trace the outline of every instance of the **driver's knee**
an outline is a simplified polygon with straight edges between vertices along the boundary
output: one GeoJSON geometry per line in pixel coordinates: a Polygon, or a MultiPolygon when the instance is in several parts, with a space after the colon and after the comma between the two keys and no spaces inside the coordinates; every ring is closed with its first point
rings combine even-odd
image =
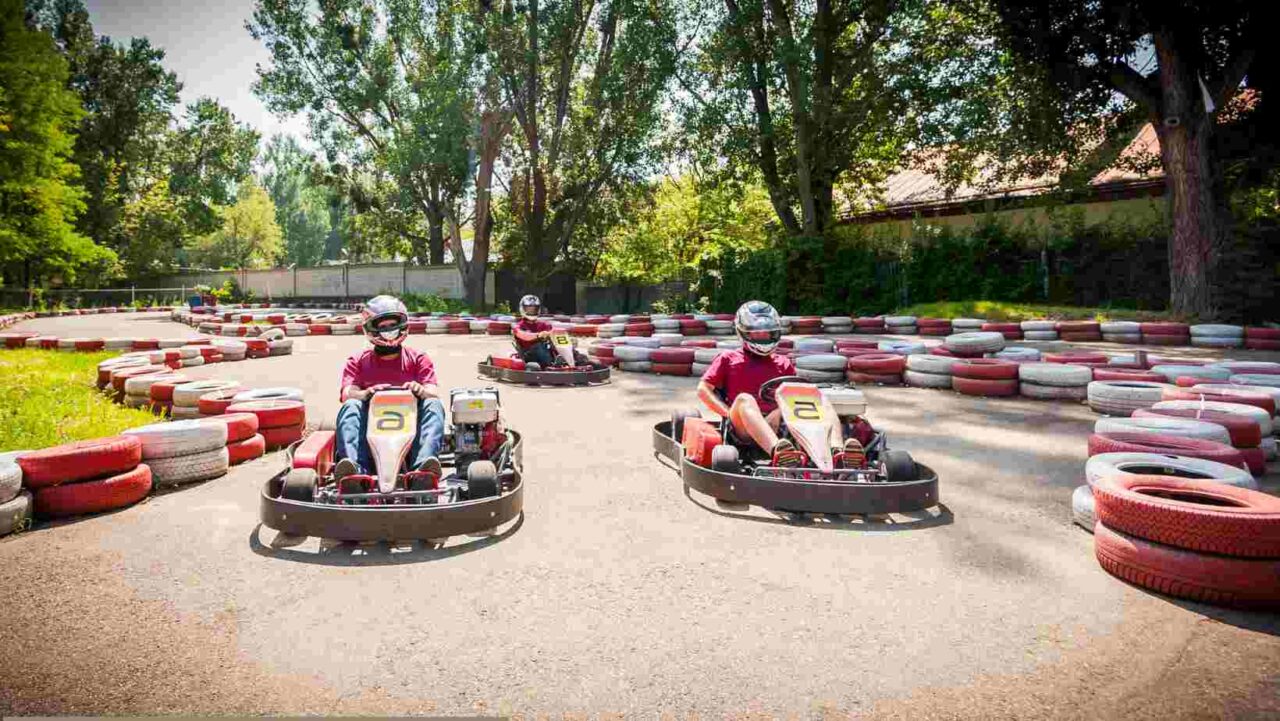
{"type": "Polygon", "coordinates": [[[365,405],[363,401],[353,398],[343,402],[338,413],[338,422],[342,422],[344,418],[351,417],[358,419],[364,411],[365,405]]]}
{"type": "Polygon", "coordinates": [[[419,409],[420,413],[433,413],[443,418],[444,412],[444,407],[442,401],[437,398],[419,399],[419,409]]]}

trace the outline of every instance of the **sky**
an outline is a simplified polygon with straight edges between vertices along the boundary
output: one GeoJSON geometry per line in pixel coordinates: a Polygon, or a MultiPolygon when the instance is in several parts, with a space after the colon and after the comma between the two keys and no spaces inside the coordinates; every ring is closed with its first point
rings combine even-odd
{"type": "Polygon", "coordinates": [[[255,64],[268,65],[270,57],[265,47],[251,36],[244,26],[252,14],[254,0],[85,0],[96,33],[120,41],[143,35],[165,51],[164,65],[176,74],[183,86],[182,99],[184,104],[203,96],[213,97],[230,109],[237,119],[259,130],[265,139],[276,133],[290,133],[302,140],[306,133],[306,122],[300,117],[278,119],[252,94],[251,85],[256,79],[255,64]]]}

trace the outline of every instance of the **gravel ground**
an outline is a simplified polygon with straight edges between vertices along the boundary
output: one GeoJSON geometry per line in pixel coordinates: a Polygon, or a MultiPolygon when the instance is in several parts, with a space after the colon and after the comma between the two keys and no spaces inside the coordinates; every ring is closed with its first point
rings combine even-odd
{"type": "MultiPolygon", "coordinates": [[[[1094,562],[1090,536],[1068,522],[1070,490],[1081,482],[1086,438],[1095,416],[1083,406],[968,397],[917,388],[869,389],[871,419],[941,476],[942,508],[915,518],[793,524],[764,512],[726,514],[703,496],[685,492],[674,473],[651,455],[649,430],[674,407],[692,405],[694,380],[617,373],[609,386],[585,389],[502,388],[505,416],[525,437],[526,515],[493,539],[454,539],[442,549],[286,542],[258,524],[258,488],[283,462],[278,453],[238,468],[225,478],[160,495],[124,511],[49,526],[0,542],[0,711],[6,714],[323,713],[638,716],[948,718],[1275,718],[1280,712],[1280,617],[1222,610],[1155,596],[1113,579],[1094,562]]],[[[296,385],[306,389],[311,423],[333,418],[341,361],[364,343],[360,337],[295,338],[295,355],[190,369],[195,377],[237,378],[249,386],[296,385]]],[[[409,343],[432,353],[444,388],[478,384],[475,361],[509,346],[499,338],[412,336],[409,343]]],[[[190,329],[144,315],[41,319],[20,327],[66,335],[189,335],[190,329]]],[[[1280,475],[1273,472],[1263,486],[1276,493],[1280,475]]]]}

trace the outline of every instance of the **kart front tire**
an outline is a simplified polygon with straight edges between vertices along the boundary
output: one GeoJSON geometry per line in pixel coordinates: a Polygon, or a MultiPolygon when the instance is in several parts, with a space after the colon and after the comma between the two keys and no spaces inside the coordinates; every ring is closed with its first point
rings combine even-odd
{"type": "Polygon", "coordinates": [[[697,418],[701,416],[700,411],[696,409],[678,409],[671,412],[671,418],[672,438],[678,442],[682,441],[684,422],[688,418],[697,418]]]}
{"type": "Polygon", "coordinates": [[[305,468],[296,468],[291,470],[284,480],[281,491],[281,497],[290,500],[304,502],[313,502],[317,476],[313,469],[305,468]]]}
{"type": "Polygon", "coordinates": [[[541,364],[534,362],[526,363],[525,369],[526,371],[535,372],[543,370],[541,364]]]}
{"type": "Polygon", "coordinates": [[[497,496],[499,491],[497,469],[491,461],[473,461],[467,468],[468,499],[476,499],[497,496]]]}
{"type": "Polygon", "coordinates": [[[741,463],[738,449],[731,445],[722,444],[715,447],[712,451],[711,464],[712,470],[725,473],[739,473],[741,470],[741,463]]]}
{"type": "Polygon", "coordinates": [[[883,453],[886,481],[891,482],[908,482],[916,479],[917,474],[916,465],[910,454],[903,450],[888,450],[883,453]]]}

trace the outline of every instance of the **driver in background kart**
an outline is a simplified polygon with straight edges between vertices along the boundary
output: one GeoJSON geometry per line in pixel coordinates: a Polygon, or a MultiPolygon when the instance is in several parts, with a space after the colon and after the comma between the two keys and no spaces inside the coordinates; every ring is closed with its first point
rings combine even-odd
{"type": "Polygon", "coordinates": [[[513,339],[519,351],[520,357],[527,362],[537,362],[545,369],[555,364],[556,357],[550,344],[550,340],[553,327],[549,322],[540,319],[541,301],[537,296],[529,294],[522,297],[519,303],[520,320],[512,326],[513,339]]]}
{"type": "Polygon", "coordinates": [[[335,440],[335,478],[340,479],[348,475],[371,473],[374,469],[369,448],[365,440],[368,420],[368,400],[378,390],[388,387],[403,386],[418,399],[418,429],[408,457],[412,469],[433,475],[437,482],[441,477],[442,467],[438,457],[444,434],[444,408],[438,396],[437,381],[433,363],[425,353],[403,345],[408,333],[408,312],[401,300],[389,295],[380,295],[367,302],[362,313],[362,329],[373,346],[349,357],[342,372],[340,390],[342,405],[337,416],[335,440]]]}
{"type": "MultiPolygon", "coordinates": [[[[698,397],[715,413],[729,420],[739,438],[750,438],[762,449],[770,452],[773,466],[796,467],[805,463],[804,455],[790,439],[778,437],[781,416],[774,398],[758,398],[763,383],[778,377],[796,375],[796,366],[790,358],[774,353],[782,335],[781,317],[770,304],[760,301],[748,301],[737,310],[733,325],[744,347],[717,356],[702,376],[698,386],[698,397]]],[[[845,467],[860,467],[866,462],[863,444],[856,438],[845,440],[839,423],[834,422],[830,440],[835,458],[845,467]]],[[[827,413],[834,419],[834,409],[827,403],[827,413]]]]}

